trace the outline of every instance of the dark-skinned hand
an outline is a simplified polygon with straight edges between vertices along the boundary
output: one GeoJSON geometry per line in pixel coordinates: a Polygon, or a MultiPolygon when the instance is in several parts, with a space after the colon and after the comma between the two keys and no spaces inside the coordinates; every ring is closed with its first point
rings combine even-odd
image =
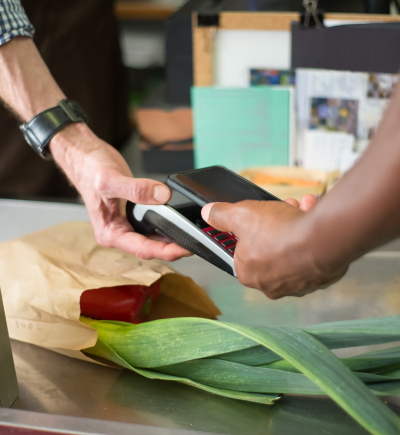
{"type": "Polygon", "coordinates": [[[309,240],[308,228],[306,220],[307,212],[315,206],[318,200],[312,195],[305,195],[300,203],[294,199],[288,199],[284,202],[272,201],[243,201],[235,204],[221,203],[214,203],[206,205],[202,211],[203,219],[211,225],[221,231],[234,233],[239,238],[235,252],[235,267],[239,280],[243,285],[261,290],[271,299],[277,299],[286,296],[303,296],[321,288],[325,288],[340,279],[345,273],[347,268],[330,271],[321,271],[313,257],[312,244],[309,240]]]}

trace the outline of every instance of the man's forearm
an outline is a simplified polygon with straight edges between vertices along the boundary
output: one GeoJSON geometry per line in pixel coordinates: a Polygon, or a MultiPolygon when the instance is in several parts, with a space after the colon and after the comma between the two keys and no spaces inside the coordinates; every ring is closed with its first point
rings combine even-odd
{"type": "MultiPolygon", "coordinates": [[[[65,96],[52,76],[31,38],[25,37],[18,37],[0,47],[0,69],[1,73],[0,88],[0,97],[8,107],[25,123],[41,112],[57,105],[65,96]]],[[[78,167],[79,159],[82,158],[88,147],[95,147],[95,137],[89,128],[84,123],[70,125],[61,131],[51,140],[50,145],[54,158],[75,184],[74,168],[78,167]],[[90,140],[82,140],[88,136],[90,140]]]]}
{"type": "MultiPolygon", "coordinates": [[[[184,249],[160,240],[152,240],[135,233],[121,210],[121,198],[135,203],[150,204],[162,204],[168,202],[171,196],[170,190],[163,184],[154,180],[142,179],[134,179],[128,165],[118,151],[95,135],[84,122],[70,124],[55,135],[50,142],[51,154],[80,193],[86,205],[98,242],[104,246],[123,249],[144,259],[156,258],[172,261],[188,254],[184,249]]],[[[54,80],[31,39],[20,37],[12,40],[0,46],[0,97],[10,109],[18,115],[22,121],[27,122],[39,113],[57,105],[65,96],[54,80]]]]}
{"type": "Polygon", "coordinates": [[[332,190],[309,215],[310,233],[313,239],[312,245],[317,263],[323,268],[334,268],[345,264],[359,257],[365,253],[393,239],[400,236],[400,88],[399,86],[389,106],[374,138],[369,147],[359,161],[338,183],[332,190]]]}
{"type": "Polygon", "coordinates": [[[41,57],[33,41],[27,37],[17,37],[0,47],[0,72],[1,76],[0,85],[0,97],[4,102],[22,121],[26,122],[39,113],[49,108],[57,105],[65,96],[53,78],[50,72],[41,57]]]}

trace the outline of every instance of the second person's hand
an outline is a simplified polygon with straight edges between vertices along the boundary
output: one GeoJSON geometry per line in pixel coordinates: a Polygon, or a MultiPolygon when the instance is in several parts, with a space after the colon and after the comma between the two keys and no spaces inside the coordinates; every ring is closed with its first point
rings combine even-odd
{"type": "Polygon", "coordinates": [[[322,271],[313,257],[312,242],[312,230],[307,222],[305,212],[311,209],[316,203],[316,199],[311,195],[305,195],[299,204],[295,199],[289,199],[285,202],[271,201],[244,201],[234,204],[223,203],[207,204],[202,211],[202,218],[212,226],[222,231],[231,231],[237,236],[239,240],[236,246],[234,262],[239,281],[246,286],[262,290],[269,298],[276,299],[286,296],[302,296],[318,289],[326,287],[335,282],[343,276],[347,269],[322,271]]]}

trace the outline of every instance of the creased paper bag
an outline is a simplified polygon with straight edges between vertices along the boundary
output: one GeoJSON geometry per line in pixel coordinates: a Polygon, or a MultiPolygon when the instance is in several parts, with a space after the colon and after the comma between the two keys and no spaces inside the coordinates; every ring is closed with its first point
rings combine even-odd
{"type": "Polygon", "coordinates": [[[221,314],[203,289],[196,285],[190,278],[177,274],[167,266],[155,260],[145,261],[123,251],[101,247],[96,241],[92,227],[89,222],[68,222],[0,244],[0,286],[2,290],[9,332],[11,338],[56,350],[71,356],[80,357],[78,350],[94,346],[97,339],[97,331],[80,321],[80,297],[85,290],[122,285],[140,284],[148,286],[162,277],[160,295],[154,306],[154,311],[150,315],[150,319],[184,316],[192,316],[213,318],[221,314]]]}

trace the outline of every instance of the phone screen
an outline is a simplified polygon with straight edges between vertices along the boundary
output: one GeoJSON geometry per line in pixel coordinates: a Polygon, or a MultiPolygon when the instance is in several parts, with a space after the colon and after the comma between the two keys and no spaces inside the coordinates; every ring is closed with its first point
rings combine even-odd
{"type": "Polygon", "coordinates": [[[260,200],[264,201],[273,200],[279,200],[278,198],[260,188],[251,182],[222,166],[215,166],[207,168],[184,172],[168,176],[167,184],[189,198],[197,204],[203,206],[211,202],[226,202],[233,203],[245,200],[260,200]]]}

